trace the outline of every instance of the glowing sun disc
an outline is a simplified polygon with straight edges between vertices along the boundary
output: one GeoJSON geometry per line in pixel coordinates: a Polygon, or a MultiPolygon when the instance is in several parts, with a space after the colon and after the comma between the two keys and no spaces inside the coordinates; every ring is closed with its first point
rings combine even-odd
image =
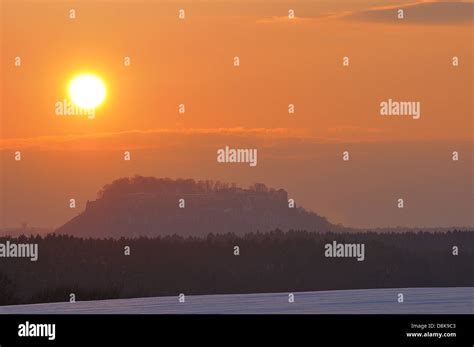
{"type": "Polygon", "coordinates": [[[69,95],[72,101],[78,106],[84,108],[94,108],[100,105],[104,99],[106,95],[106,90],[105,85],[102,80],[98,77],[92,74],[81,74],[72,80],[69,87],[69,95]]]}

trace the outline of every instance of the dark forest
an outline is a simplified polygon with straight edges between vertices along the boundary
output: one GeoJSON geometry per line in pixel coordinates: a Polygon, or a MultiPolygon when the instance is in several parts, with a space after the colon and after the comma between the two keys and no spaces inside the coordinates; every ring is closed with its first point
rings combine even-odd
{"type": "Polygon", "coordinates": [[[322,290],[416,287],[474,287],[474,231],[452,231],[444,233],[417,232],[397,233],[323,233],[300,231],[275,231],[263,233],[251,233],[241,236],[233,234],[210,234],[205,237],[166,236],[150,238],[142,237],[131,239],[87,239],[64,235],[1,237],[0,242],[37,243],[39,248],[39,259],[34,262],[24,258],[4,258],[0,263],[0,305],[13,304],[68,301],[70,293],[74,293],[77,301],[86,300],[156,296],[173,296],[183,293],[187,295],[204,294],[317,291],[322,290]],[[365,243],[365,260],[359,262],[352,258],[326,258],[324,254],[324,244],[334,242],[365,243]],[[453,246],[458,246],[459,254],[453,256],[453,246]],[[239,246],[239,255],[234,254],[234,246],[239,246]],[[130,247],[130,255],[125,255],[126,246],[130,247]]]}

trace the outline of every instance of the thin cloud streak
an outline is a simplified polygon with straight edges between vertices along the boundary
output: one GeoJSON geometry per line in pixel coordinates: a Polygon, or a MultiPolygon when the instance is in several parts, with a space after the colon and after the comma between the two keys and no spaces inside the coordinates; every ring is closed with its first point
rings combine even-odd
{"type": "Polygon", "coordinates": [[[403,23],[412,24],[430,25],[467,24],[472,23],[474,10],[474,2],[452,1],[422,1],[398,6],[385,6],[372,8],[365,11],[354,12],[344,16],[344,19],[367,22],[386,23],[390,24],[399,23],[402,21],[397,17],[397,11],[400,9],[404,10],[404,16],[403,23]]]}
{"type": "Polygon", "coordinates": [[[18,150],[22,149],[43,150],[93,150],[97,149],[106,150],[114,150],[126,148],[131,149],[145,149],[186,146],[190,144],[201,146],[212,146],[223,141],[241,143],[253,143],[271,147],[281,145],[282,142],[291,140],[312,143],[336,143],[380,141],[386,139],[386,130],[375,128],[349,127],[328,128],[321,136],[308,133],[306,129],[266,128],[252,128],[235,127],[231,128],[197,128],[136,130],[87,134],[53,135],[28,138],[13,138],[0,140],[0,150],[18,150]]]}
{"type": "Polygon", "coordinates": [[[411,24],[437,25],[456,24],[468,24],[473,22],[474,6],[474,2],[456,1],[440,1],[424,0],[411,3],[396,5],[390,5],[373,7],[362,11],[344,11],[336,13],[332,13],[311,17],[300,17],[296,16],[293,20],[286,16],[281,16],[265,17],[257,20],[257,24],[307,24],[339,19],[343,20],[393,24],[401,22],[397,17],[397,10],[402,9],[405,11],[404,23],[411,24]]]}

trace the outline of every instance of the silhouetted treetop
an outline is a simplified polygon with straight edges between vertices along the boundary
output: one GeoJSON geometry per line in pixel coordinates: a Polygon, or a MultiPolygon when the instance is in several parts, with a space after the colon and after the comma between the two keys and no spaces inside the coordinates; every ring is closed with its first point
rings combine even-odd
{"type": "MultiPolygon", "coordinates": [[[[252,193],[258,193],[275,192],[276,190],[268,187],[262,183],[255,183],[247,189],[241,188],[234,183],[226,183],[219,181],[208,180],[178,179],[147,177],[136,175],[132,177],[125,177],[114,180],[112,183],[105,185],[98,193],[98,198],[116,198],[121,196],[125,196],[129,194],[138,194],[142,193],[153,194],[204,194],[233,191],[233,192],[252,193]]],[[[285,192],[281,188],[279,192],[285,192]]]]}

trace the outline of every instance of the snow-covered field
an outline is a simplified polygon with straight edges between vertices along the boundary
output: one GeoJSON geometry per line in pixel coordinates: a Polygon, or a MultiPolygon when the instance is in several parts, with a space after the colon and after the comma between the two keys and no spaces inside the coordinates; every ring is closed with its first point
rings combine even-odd
{"type": "Polygon", "coordinates": [[[206,314],[264,314],[268,313],[287,314],[353,314],[357,313],[368,314],[443,314],[473,314],[474,288],[470,287],[465,288],[410,288],[349,290],[306,292],[294,293],[295,299],[293,304],[288,302],[288,293],[239,294],[235,295],[211,295],[185,296],[185,303],[178,303],[178,297],[158,297],[89,301],[78,301],[74,303],[53,303],[5,306],[0,306],[0,314],[161,314],[191,314],[195,313],[206,314]],[[398,293],[403,293],[404,303],[398,303],[398,293]]]}

